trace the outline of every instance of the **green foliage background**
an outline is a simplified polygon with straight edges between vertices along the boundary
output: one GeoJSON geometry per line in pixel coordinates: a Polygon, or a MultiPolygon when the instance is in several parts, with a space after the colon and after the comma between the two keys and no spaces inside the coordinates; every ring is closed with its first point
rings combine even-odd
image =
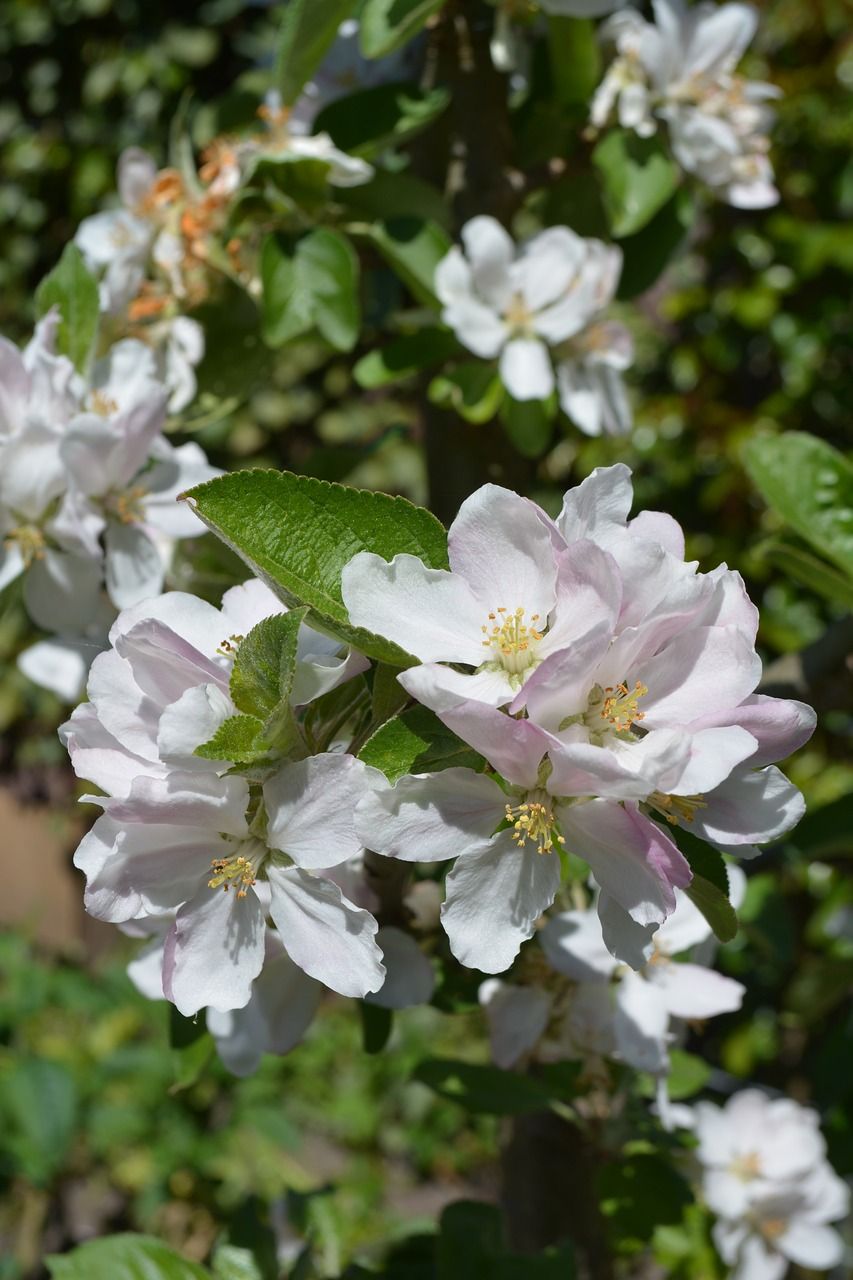
{"type": "MultiPolygon", "coordinates": [[[[624,312],[637,337],[636,427],[629,441],[558,437],[536,466],[519,460],[529,491],[547,506],[595,466],[621,460],[635,469],[638,505],[666,509],[686,526],[689,552],[707,569],[724,560],[742,571],[763,618],[759,640],[774,690],[806,696],[820,710],[820,731],[789,768],[812,813],[790,839],[753,864],[739,936],[722,950],[721,968],[749,984],[745,1009],[693,1034],[689,1048],[737,1080],[757,1080],[815,1104],[826,1114],[831,1158],[840,1174],[853,1174],[851,859],[853,852],[852,675],[842,656],[850,648],[849,583],[816,570],[808,532],[766,509],[744,465],[746,442],[796,430],[850,452],[853,163],[853,53],[843,0],[768,0],[749,71],[784,90],[773,141],[783,200],[776,209],[752,215],[705,203],[688,246],[657,286],[624,312]]],[[[1,940],[0,977],[0,1280],[43,1277],[43,1251],[64,1251],[86,1235],[126,1229],[151,1232],[201,1262],[217,1247],[221,1278],[275,1276],[266,1217],[288,1214],[295,1237],[312,1245],[301,1275],[334,1276],[433,1226],[445,1200],[495,1194],[499,1122],[409,1078],[425,1055],[485,1061],[483,1029],[469,992],[446,993],[451,1018],[430,1008],[397,1018],[391,1051],[366,1057],[352,1010],[334,1006],[302,1047],[245,1082],[234,1081],[207,1055],[210,1043],[171,1050],[166,1007],[141,1000],[124,977],[120,957],[55,959],[14,934],[1,940]],[[261,1270],[240,1270],[239,1250],[249,1237],[260,1243],[261,1270]]],[[[238,0],[163,5],[155,0],[2,0],[0,15],[0,332],[22,341],[32,326],[34,289],[83,218],[113,190],[116,155],[128,144],[146,145],[161,161],[173,121],[190,119],[197,144],[250,116],[276,24],[273,12],[238,0]]],[[[428,501],[423,395],[417,384],[365,392],[352,381],[353,362],[373,350],[388,297],[365,298],[366,321],[355,354],[342,356],[316,337],[273,351],[261,344],[251,303],[209,309],[207,355],[192,427],[214,461],[227,468],[268,464],[428,501]]],[[[54,733],[62,709],[19,677],[12,659],[26,640],[17,614],[0,619],[2,766],[5,784],[70,808],[75,798],[54,733]]],[[[717,1274],[699,1222],[661,1194],[653,1248],[667,1275],[698,1280],[717,1274]]],[[[188,548],[176,577],[215,598],[233,571],[211,539],[188,548]]],[[[630,1252],[630,1196],[613,1184],[602,1191],[630,1252]]],[[[416,1242],[395,1247],[399,1277],[430,1276],[416,1242]]],[[[627,279],[642,269],[652,242],[649,230],[625,241],[627,279]]]]}

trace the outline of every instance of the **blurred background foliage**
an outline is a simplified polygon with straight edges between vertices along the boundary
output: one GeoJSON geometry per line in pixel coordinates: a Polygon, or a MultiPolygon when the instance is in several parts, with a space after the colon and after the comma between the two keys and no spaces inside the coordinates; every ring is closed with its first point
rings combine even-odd
{"type": "MultiPolygon", "coordinates": [[[[853,1174],[853,1012],[853,891],[848,870],[853,849],[853,675],[843,656],[852,647],[844,597],[812,571],[807,542],[761,502],[741,461],[747,441],[788,431],[808,432],[844,451],[850,449],[853,234],[853,44],[845,0],[766,0],[748,71],[783,88],[773,147],[783,200],[772,210],[748,215],[707,201],[695,214],[688,241],[660,279],[624,309],[639,349],[632,380],[637,424],[629,440],[588,440],[567,427],[536,465],[519,472],[545,506],[596,466],[622,460],[634,468],[638,506],[663,508],[679,519],[704,570],[723,560],[742,571],[762,616],[759,640],[772,689],[809,697],[820,709],[820,730],[788,770],[806,794],[812,812],[790,839],[753,864],[741,931],[721,952],[721,968],[749,983],[744,1009],[691,1033],[690,1052],[716,1064],[709,1084],[753,1080],[784,1090],[825,1112],[831,1159],[840,1174],[853,1174]]],[[[140,999],[123,975],[121,956],[56,955],[11,931],[0,945],[0,1280],[43,1277],[42,1253],[109,1230],[149,1230],[200,1261],[223,1239],[238,1249],[246,1231],[269,1244],[271,1220],[291,1259],[310,1241],[298,1275],[339,1276],[351,1258],[370,1259],[396,1239],[430,1230],[447,1200],[495,1196],[499,1118],[470,1112],[408,1078],[425,1053],[485,1061],[483,1028],[469,995],[446,1000],[455,1017],[427,1009],[400,1016],[389,1051],[366,1057],[352,1010],[335,1001],[302,1047],[245,1082],[233,1081],[201,1047],[170,1050],[167,1008],[140,999]]],[[[155,0],[0,0],[0,332],[22,342],[31,330],[33,291],[81,220],[111,196],[117,155],[127,144],[145,145],[162,163],[174,121],[188,121],[197,144],[251,115],[274,39],[276,14],[265,5],[226,0],[162,4],[155,0]]],[[[399,300],[378,274],[358,351],[344,358],[313,337],[272,352],[262,345],[249,300],[202,315],[209,341],[191,425],[214,462],[226,468],[272,464],[428,501],[423,388],[415,382],[364,393],[350,372],[399,300]]],[[[26,640],[18,613],[0,618],[1,781],[19,797],[69,810],[76,794],[55,733],[63,708],[16,673],[13,656],[26,640]]],[[[664,1274],[700,1280],[717,1274],[688,1213],[678,1226],[660,1218],[653,1247],[664,1274]]],[[[187,545],[173,582],[216,598],[235,574],[219,547],[204,539],[187,545]]],[[[398,1248],[400,1277],[434,1276],[414,1245],[398,1248]]],[[[649,253],[650,229],[623,243],[629,268],[649,253]]],[[[4,852],[4,875],[20,867],[26,850],[4,852]]],[[[226,1268],[222,1277],[277,1274],[226,1268]]]]}

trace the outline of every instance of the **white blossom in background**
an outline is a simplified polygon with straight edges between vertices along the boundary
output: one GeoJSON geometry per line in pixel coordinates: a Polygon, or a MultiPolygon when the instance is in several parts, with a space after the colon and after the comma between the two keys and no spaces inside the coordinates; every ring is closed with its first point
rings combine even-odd
{"type": "Polygon", "coordinates": [[[56,348],[59,315],[53,310],[38,324],[34,337],[23,351],[0,338],[0,589],[22,577],[24,603],[31,619],[52,636],[23,651],[20,664],[26,675],[71,702],[79,695],[89,661],[104,643],[115,610],[159,592],[176,540],[201,535],[204,526],[176,498],[180,492],[217,474],[194,442],[175,448],[163,434],[168,393],[160,379],[155,356],[145,344],[129,339],[113,345],[84,378],[56,348]]]}
{"type": "Polygon", "coordinates": [[[700,1165],[702,1197],[718,1217],[712,1235],[724,1262],[730,1267],[732,1280],[781,1280],[791,1264],[821,1272],[837,1266],[844,1260],[844,1241],[831,1224],[849,1215],[850,1189],[834,1172],[827,1159],[817,1113],[786,1098],[774,1098],[756,1089],[747,1089],[734,1094],[722,1108],[706,1101],[692,1108],[692,1127],[699,1141],[695,1155],[700,1165]]]}
{"type": "Polygon", "coordinates": [[[593,100],[590,119],[594,128],[601,129],[612,119],[644,138],[656,133],[661,122],[665,124],[674,158],[683,169],[708,185],[721,199],[739,208],[764,208],[779,201],[769,153],[769,131],[774,116],[768,102],[780,94],[775,86],[742,78],[735,71],[757,28],[757,14],[751,6],[739,3],[685,5],[682,0],[653,0],[654,22],[648,22],[632,9],[618,13],[605,25],[604,34],[614,42],[617,54],[593,100]]]}
{"type": "Polygon", "coordinates": [[[442,317],[465,348],[486,359],[498,358],[499,376],[510,395],[518,401],[547,399],[556,388],[563,411],[588,435],[623,434],[631,428],[631,414],[621,374],[633,362],[633,342],[625,327],[604,317],[615,293],[622,267],[622,251],[598,240],[582,238],[566,227],[550,227],[520,247],[494,218],[479,215],[462,227],[463,250],[454,246],[436,267],[435,290],[443,306],[442,317]]]}
{"type": "Polygon", "coordinates": [[[316,160],[328,166],[327,180],[332,186],[351,187],[369,181],[375,171],[368,163],[337,148],[328,133],[308,134],[303,132],[304,126],[299,121],[294,129],[291,124],[291,111],[282,104],[280,93],[273,90],[268,92],[259,113],[266,124],[266,132],[240,141],[237,145],[237,156],[242,169],[245,173],[255,161],[263,159],[280,160],[316,160]]]}
{"type": "MultiPolygon", "coordinates": [[[[87,877],[86,904],[91,914],[117,923],[173,913],[163,952],[162,991],[187,1016],[206,1006],[223,1012],[246,1007],[266,957],[266,915],[271,916],[290,959],[309,976],[346,995],[362,996],[382,986],[384,972],[374,916],[348,899],[328,872],[362,852],[352,821],[356,799],[385,780],[349,754],[328,752],[280,764],[255,782],[230,770],[229,761],[203,759],[194,754],[236,710],[229,695],[229,680],[235,650],[259,620],[286,610],[267,588],[253,581],[226,593],[221,610],[184,593],[170,593],[121,613],[110,634],[111,648],[94,660],[89,679],[89,701],[78,708],[62,731],[76,773],[96,783],[104,793],[93,800],[105,810],[76,851],[75,862],[87,877]]],[[[303,705],[365,668],[364,660],[307,628],[302,628],[292,695],[293,705],[303,705]]]]}
{"type": "Polygon", "coordinates": [[[367,552],[354,557],[342,574],[342,594],[352,622],[389,638],[422,661],[399,675],[400,683],[478,753],[505,781],[462,768],[403,778],[362,798],[355,823],[369,847],[409,862],[457,859],[447,878],[442,920],[459,961],[493,974],[506,969],[557,892],[561,844],[587,861],[600,887],[598,909],[606,947],[613,956],[639,969],[653,935],[675,908],[675,890],[687,886],[691,872],[667,830],[681,825],[725,851],[751,857],[754,844],[774,840],[797,822],[803,810],[802,796],[772,764],[808,740],[815,716],[804,704],[755,695],[762,667],[754,646],[758,617],[739,576],[724,566],[706,575],[684,559],[683,534],[671,518],[649,511],[628,522],[632,499],[630,471],[621,465],[597,471],[567,495],[556,522],[527,500],[489,484],[467,499],[449,533],[450,572],[427,568],[416,557],[401,554],[389,563],[367,552]]]}

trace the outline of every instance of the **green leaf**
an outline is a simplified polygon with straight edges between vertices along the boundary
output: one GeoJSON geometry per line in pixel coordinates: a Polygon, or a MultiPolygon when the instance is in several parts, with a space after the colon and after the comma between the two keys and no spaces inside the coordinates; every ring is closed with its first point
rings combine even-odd
{"type": "Polygon", "coordinates": [[[396,338],[379,350],[370,352],[356,363],[353,372],[356,382],[365,389],[372,389],[388,385],[413,375],[425,368],[450,358],[459,351],[458,343],[454,335],[447,330],[435,328],[425,328],[417,333],[396,338]]]}
{"type": "Polygon", "coordinates": [[[366,1054],[373,1055],[382,1051],[387,1044],[391,1034],[393,1023],[393,1014],[391,1009],[363,1000],[359,1004],[362,1035],[362,1046],[366,1054]]]}
{"type": "Polygon", "coordinates": [[[653,286],[684,243],[695,216],[695,204],[690,192],[682,187],[640,231],[623,239],[620,246],[623,253],[623,263],[617,295],[620,300],[630,300],[653,286]]]}
{"type": "Polygon", "coordinates": [[[762,544],[757,549],[763,558],[778,567],[792,579],[811,590],[819,593],[832,603],[853,610],[853,579],[844,575],[821,559],[802,548],[782,540],[770,540],[762,544]]]}
{"type": "Polygon", "coordinates": [[[850,835],[853,830],[853,791],[829,803],[808,811],[797,827],[792,838],[798,847],[808,854],[813,860],[838,855],[852,856],[853,852],[850,835]]]}
{"type": "Polygon", "coordinates": [[[684,891],[709,923],[716,937],[722,942],[728,942],[736,935],[738,927],[737,915],[729,899],[728,877],[724,860],[718,851],[683,828],[672,828],[671,834],[693,871],[693,879],[684,891]]]}
{"type": "Polygon", "coordinates": [[[438,303],[434,290],[435,268],[453,245],[448,235],[437,223],[412,216],[391,218],[371,226],[366,233],[389,264],[418,301],[436,307],[438,303]]]}
{"type": "Polygon", "coordinates": [[[548,14],[548,48],[555,99],[560,103],[571,106],[587,105],[601,78],[601,49],[595,24],[592,20],[548,14]]]}
{"type": "Polygon", "coordinates": [[[445,0],[365,0],[360,16],[360,41],[362,51],[367,58],[379,58],[401,46],[422,30],[428,20],[443,7],[445,0]]]}
{"type": "Polygon", "coordinates": [[[240,1247],[230,1244],[221,1244],[216,1248],[212,1261],[214,1280],[263,1280],[263,1274],[250,1249],[240,1247]]]}
{"type": "Polygon", "coordinates": [[[526,401],[517,401],[507,396],[501,409],[501,419],[508,437],[518,451],[525,457],[538,458],[545,452],[549,445],[553,434],[553,413],[548,402],[532,400],[526,401]]]}
{"type": "Polygon", "coordinates": [[[405,706],[409,696],[397,679],[399,668],[380,662],[374,669],[371,708],[371,719],[374,724],[381,725],[405,706]]]}
{"type": "Polygon", "coordinates": [[[337,99],[320,112],[314,124],[315,132],[327,132],[338,147],[347,152],[367,155],[414,137],[433,122],[446,108],[450,100],[450,92],[441,86],[425,91],[410,83],[397,83],[366,88],[337,99]]]}
{"type": "Polygon", "coordinates": [[[504,399],[504,388],[494,368],[489,364],[473,361],[460,364],[450,371],[440,374],[431,381],[428,390],[429,399],[440,407],[454,411],[468,421],[479,424],[492,420],[504,399]]]}
{"type": "Polygon", "coordinates": [[[609,1221],[611,1238],[622,1246],[631,1241],[645,1243],[650,1239],[657,1225],[680,1222],[685,1210],[695,1199],[686,1181],[662,1155],[640,1153],[625,1156],[605,1166],[599,1175],[598,1184],[602,1212],[609,1221]]]}
{"type": "Polygon", "coordinates": [[[239,715],[230,717],[222,723],[210,739],[196,748],[193,754],[203,759],[231,761],[235,764],[253,763],[267,754],[267,748],[262,740],[262,722],[252,715],[239,715]]]}
{"type": "Polygon", "coordinates": [[[678,169],[656,138],[642,139],[632,132],[616,129],[606,134],[594,149],[592,159],[602,177],[604,202],[613,236],[619,238],[632,235],[644,227],[673,195],[679,180],[678,169]]]}
{"type": "MultiPolygon", "coordinates": [[[[712,1068],[703,1058],[680,1049],[675,1048],[670,1051],[670,1069],[667,1079],[667,1090],[671,1100],[676,1101],[692,1097],[706,1086],[711,1075],[712,1068]]],[[[650,1075],[643,1075],[641,1092],[644,1097],[651,1098],[656,1097],[657,1079],[650,1075]]]]}
{"type": "Polygon", "coordinates": [[[63,1064],[46,1059],[21,1057],[14,1060],[10,1070],[0,1074],[4,1133],[3,1146],[23,1176],[36,1185],[46,1184],[63,1165],[73,1140],[78,1106],[77,1090],[74,1078],[63,1064]]]}
{"type": "MultiPolygon", "coordinates": [[[[414,222],[420,227],[425,221],[447,231],[453,226],[453,217],[449,204],[441,192],[430,183],[406,171],[394,172],[377,168],[371,180],[348,188],[336,188],[335,201],[364,222],[401,223],[408,236],[408,224],[414,222]]],[[[363,226],[348,226],[348,231],[372,237],[375,229],[363,226]]],[[[392,235],[401,236],[400,228],[392,228],[392,235]]],[[[393,252],[393,245],[387,250],[393,252]]]]}
{"type": "Polygon", "coordinates": [[[359,753],[359,759],[383,772],[392,783],[408,773],[436,772],[449,767],[465,767],[480,771],[486,766],[484,760],[440,721],[434,714],[425,707],[417,706],[403,712],[384,723],[366,742],[359,753]]]}
{"type": "Polygon", "coordinates": [[[791,432],[778,437],[756,436],[745,445],[743,456],[747,472],[764,499],[791,527],[813,547],[831,559],[853,579],[853,465],[838,451],[820,439],[804,433],[791,432]]]}
{"type": "Polygon", "coordinates": [[[552,1091],[544,1084],[532,1077],[489,1066],[472,1064],[456,1060],[435,1058],[420,1061],[413,1074],[413,1078],[431,1089],[443,1098],[457,1103],[470,1112],[503,1115],[514,1115],[546,1109],[553,1099],[552,1091]]]}
{"type": "Polygon", "coordinates": [[[414,659],[394,644],[350,623],[341,595],[341,574],[344,566],[358,551],[371,551],[390,561],[398,553],[414,554],[431,568],[447,568],[446,532],[434,515],[402,498],[350,488],[286,472],[245,470],[220,477],[190,490],[187,497],[199,518],[242,557],[259,576],[290,606],[308,605],[310,623],[360,650],[368,656],[399,666],[412,665],[414,659]]]}
{"type": "Polygon", "coordinates": [[[356,7],[357,0],[289,0],[283,11],[277,48],[275,80],[285,105],[291,105],[297,98],[335,40],[340,25],[356,7]]]}
{"type": "Polygon", "coordinates": [[[57,350],[68,357],[80,373],[85,372],[94,346],[99,324],[99,292],[97,282],[87,270],[82,253],[72,242],[65,247],[58,263],[37,287],[35,295],[36,313],[41,318],[52,306],[58,306],[61,318],[57,338],[57,350]]]}
{"type": "Polygon", "coordinates": [[[206,1011],[202,1011],[192,1018],[183,1016],[175,1007],[169,1006],[169,1039],[172,1050],[172,1060],[174,1075],[174,1083],[169,1091],[174,1094],[190,1087],[197,1082],[214,1051],[214,1041],[206,1026],[206,1011]]]}
{"type": "Polygon", "coordinates": [[[572,1245],[554,1246],[534,1255],[524,1255],[510,1252],[504,1242],[503,1215],[497,1206],[476,1201],[457,1201],[447,1206],[441,1215],[436,1252],[436,1280],[563,1280],[574,1280],[576,1273],[572,1245]]]}
{"type": "Polygon", "coordinates": [[[308,610],[302,608],[263,619],[240,641],[234,661],[230,682],[231,697],[239,711],[265,721],[277,708],[280,700],[289,698],[294,678],[299,630],[308,610]]]}
{"type": "Polygon", "coordinates": [[[358,259],[349,240],[335,232],[323,228],[310,232],[297,243],[292,253],[279,237],[270,237],[265,241],[261,256],[261,276],[263,292],[263,337],[269,345],[280,346],[316,327],[324,338],[338,350],[351,350],[357,339],[360,325],[359,282],[358,259]]]}
{"type": "Polygon", "coordinates": [[[186,1260],[164,1243],[156,1238],[128,1233],[90,1241],[63,1255],[49,1255],[45,1261],[53,1280],[210,1280],[210,1273],[207,1269],[186,1260]]]}

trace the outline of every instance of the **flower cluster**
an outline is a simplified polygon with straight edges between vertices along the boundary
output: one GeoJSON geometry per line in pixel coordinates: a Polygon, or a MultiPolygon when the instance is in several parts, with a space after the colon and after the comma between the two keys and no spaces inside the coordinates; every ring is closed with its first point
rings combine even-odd
{"type": "Polygon", "coordinates": [[[707,1102],[698,1103],[686,1117],[698,1139],[697,1156],[701,1172],[701,1188],[705,1201],[718,1218],[712,1234],[721,1257],[731,1269],[731,1280],[781,1280],[791,1263],[812,1270],[829,1270],[843,1260],[844,1246],[841,1236],[829,1224],[847,1216],[850,1206],[850,1190],[829,1165],[817,1113],[787,1098],[773,1098],[754,1088],[735,1093],[722,1108],[707,1102]]]}
{"type": "MultiPolygon", "coordinates": [[[[520,981],[513,984],[494,978],[481,985],[480,995],[489,1023],[493,1059],[506,1068],[532,1053],[541,1061],[583,1060],[591,1073],[600,1057],[612,1058],[657,1076],[659,1105],[663,1121],[670,1122],[665,1080],[670,1069],[669,1046],[687,1023],[740,1009],[744,993],[743,985],[708,968],[715,947],[709,923],[681,889],[676,891],[676,908],[645,949],[642,966],[636,971],[616,961],[605,945],[596,911],[575,909],[554,914],[537,934],[542,954],[521,967],[520,981]]],[[[733,906],[741,904],[746,879],[738,866],[730,865],[728,872],[733,906]]]]}
{"type": "Polygon", "coordinates": [[[117,182],[120,206],[83,219],[74,238],[89,268],[99,277],[101,308],[120,332],[143,339],[157,354],[161,376],[170,391],[169,409],[179,413],[195,396],[196,384],[194,369],[204,355],[204,334],[200,325],[184,313],[206,301],[216,276],[232,276],[256,293],[255,267],[245,259],[243,239],[228,228],[239,199],[252,180],[260,163],[289,164],[307,161],[322,168],[331,185],[350,186],[368,181],[373,171],[367,163],[338,150],[326,133],[308,137],[302,124],[290,128],[290,111],[282,107],[279,96],[271,92],[259,110],[264,129],[242,136],[218,136],[205,149],[197,172],[185,173],[173,167],[158,169],[152,157],[135,146],[125,150],[118,161],[117,182]]]}
{"type": "Polygon", "coordinates": [[[415,863],[453,859],[442,917],[454,955],[464,964],[492,974],[506,969],[558,893],[562,847],[586,860],[600,888],[598,907],[606,948],[635,967],[643,963],[648,942],[676,907],[675,891],[689,885],[692,871],[672,836],[678,827],[742,858],[787,831],[802,815],[802,796],[771,762],[783,758],[811,736],[815,716],[805,705],[755,694],[762,667],[754,647],[757,618],[739,575],[724,566],[705,574],[684,559],[683,535],[671,518],[650,511],[628,521],[632,495],[629,469],[620,465],[597,471],[567,495],[556,522],[524,497],[487,485],[465,501],[449,532],[450,571],[433,570],[411,555],[397,555],[390,563],[371,553],[358,554],[345,569],[341,588],[352,622],[387,637],[421,660],[398,681],[491,766],[483,772],[462,768],[406,777],[359,800],[355,827],[374,850],[415,863]]]}
{"type": "Polygon", "coordinates": [[[438,265],[435,277],[436,294],[443,305],[442,318],[466,348],[485,359],[499,357],[500,378],[510,395],[519,401],[548,399],[556,387],[563,411],[588,435],[623,434],[631,427],[631,413],[620,374],[633,362],[632,337],[622,325],[602,317],[614,295],[622,267],[622,251],[595,239],[584,239],[566,227],[549,227],[518,249],[510,236],[494,218],[482,216],[470,220],[461,230],[464,252],[454,246],[438,265]]]}
{"type": "Polygon", "coordinates": [[[653,0],[655,22],[649,23],[631,8],[618,13],[605,24],[604,33],[615,42],[617,54],[596,94],[591,107],[591,124],[601,129],[614,115],[622,126],[648,138],[664,122],[675,159],[685,172],[695,175],[724,200],[738,208],[764,208],[778,201],[769,154],[768,132],[773,117],[767,101],[780,95],[774,85],[744,79],[734,72],[757,28],[757,15],[751,7],[740,3],[685,5],[683,0],[653,0]]]}
{"type": "Polygon", "coordinates": [[[56,348],[59,317],[54,309],[41,320],[30,343],[22,350],[0,338],[0,537],[0,589],[23,577],[24,602],[34,623],[58,637],[38,643],[23,654],[21,664],[26,674],[70,700],[79,696],[88,664],[84,656],[101,644],[116,610],[160,592],[174,539],[198,535],[204,530],[192,512],[175,504],[178,492],[215,474],[194,442],[175,449],[163,435],[167,398],[153,351],[139,340],[127,339],[113,345],[84,378],[56,348]]]}

